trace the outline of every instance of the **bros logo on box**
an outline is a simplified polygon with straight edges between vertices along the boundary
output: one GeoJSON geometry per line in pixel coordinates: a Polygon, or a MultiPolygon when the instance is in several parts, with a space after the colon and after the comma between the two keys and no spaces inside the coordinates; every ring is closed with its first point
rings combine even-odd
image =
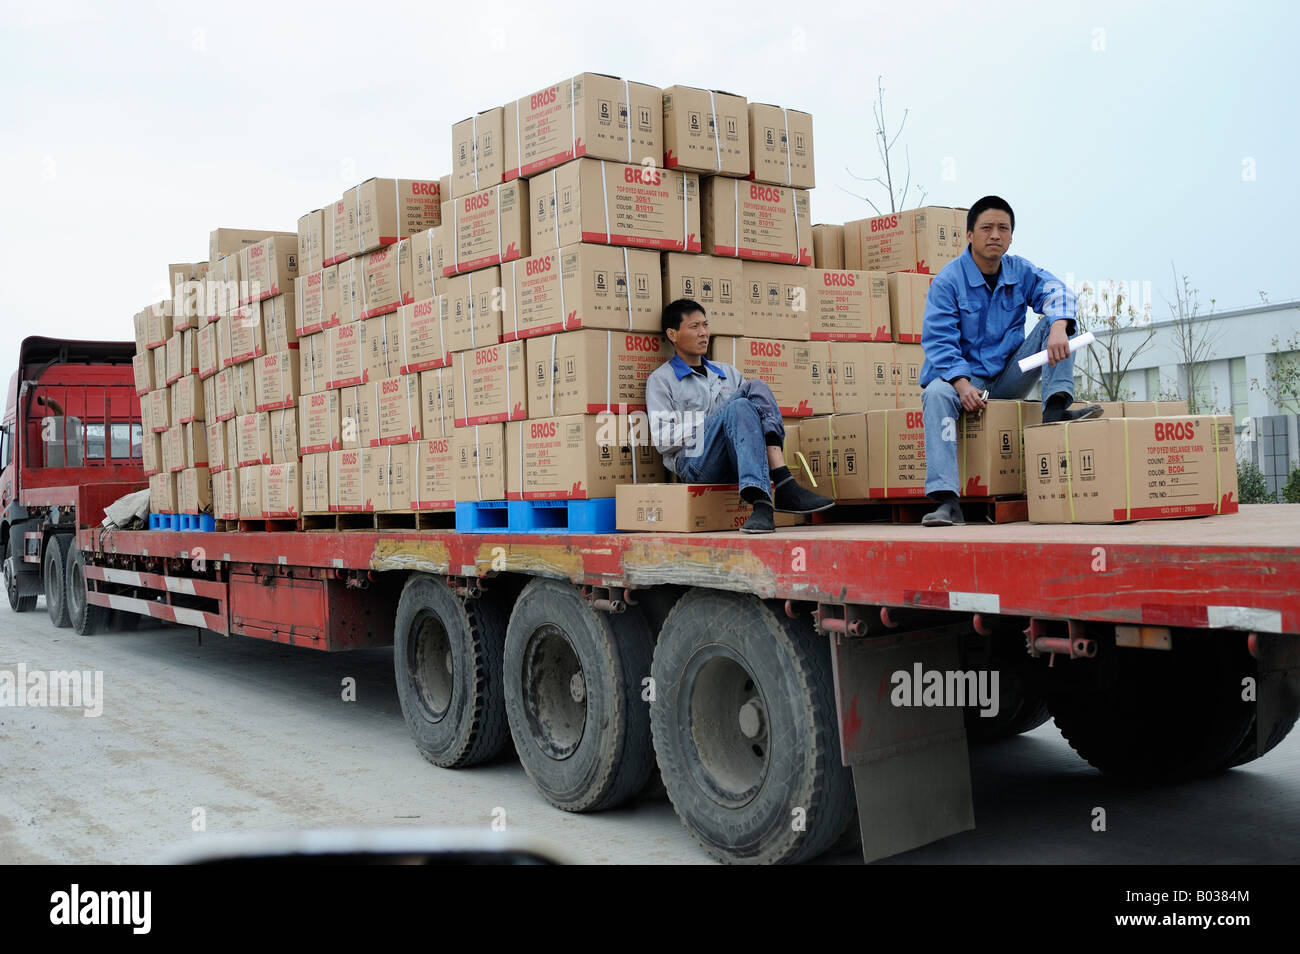
{"type": "Polygon", "coordinates": [[[553,421],[549,422],[533,422],[531,426],[531,437],[535,438],[556,436],[557,428],[556,422],[553,421]]]}
{"type": "Polygon", "coordinates": [[[445,439],[441,440],[428,441],[430,453],[447,453],[449,446],[449,441],[445,439]]]}
{"type": "Polygon", "coordinates": [[[382,382],[382,393],[386,395],[398,393],[400,389],[400,381],[395,379],[382,382]]]}
{"type": "Polygon", "coordinates": [[[552,104],[557,97],[558,87],[554,87],[531,95],[530,100],[530,109],[535,110],[542,106],[552,104]]]}
{"type": "Polygon", "coordinates": [[[661,173],[656,169],[627,166],[624,171],[625,181],[629,183],[637,183],[653,185],[660,185],[662,181],[661,173]]]}
{"type": "Polygon", "coordinates": [[[783,190],[778,187],[751,185],[750,190],[750,198],[756,200],[772,203],[780,203],[783,199],[783,190]]]}
{"type": "Polygon", "coordinates": [[[823,278],[825,286],[855,287],[856,276],[851,273],[845,272],[831,272],[829,271],[824,273],[823,278]]]}
{"type": "Polygon", "coordinates": [[[1195,427],[1198,421],[1181,421],[1177,422],[1156,422],[1154,426],[1154,436],[1157,441],[1178,441],[1191,440],[1195,438],[1195,427]]]}
{"type": "Polygon", "coordinates": [[[491,201],[491,193],[483,193],[485,194],[472,195],[465,198],[464,203],[464,212],[471,212],[485,207],[489,205],[491,201]]]}
{"type": "Polygon", "coordinates": [[[897,228],[900,217],[896,214],[877,218],[871,220],[871,231],[875,232],[890,229],[897,228]]]}
{"type": "Polygon", "coordinates": [[[525,262],[525,271],[527,276],[531,276],[550,271],[552,263],[551,256],[541,259],[531,259],[525,262]]]}
{"type": "Polygon", "coordinates": [[[652,353],[656,353],[660,350],[659,338],[652,336],[642,336],[628,335],[625,339],[625,349],[629,351],[640,351],[652,353]]]}
{"type": "Polygon", "coordinates": [[[920,428],[924,426],[924,421],[923,412],[919,411],[908,411],[906,415],[906,427],[910,429],[913,428],[920,428]]]}
{"type": "Polygon", "coordinates": [[[779,342],[763,341],[752,341],[750,346],[751,356],[781,357],[783,350],[783,344],[779,342]]]}
{"type": "Polygon", "coordinates": [[[476,352],[476,365],[482,365],[496,362],[499,357],[499,348],[495,347],[476,352]]]}
{"type": "Polygon", "coordinates": [[[440,195],[440,184],[437,182],[412,182],[412,191],[414,195],[425,195],[436,196],[440,195]]]}

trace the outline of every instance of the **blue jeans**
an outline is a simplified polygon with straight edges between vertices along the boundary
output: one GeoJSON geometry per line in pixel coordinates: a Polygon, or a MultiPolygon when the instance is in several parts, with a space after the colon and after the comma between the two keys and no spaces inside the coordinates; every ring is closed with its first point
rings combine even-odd
{"type": "MultiPolygon", "coordinates": [[[[956,437],[961,401],[954,386],[939,377],[927,385],[922,395],[927,473],[925,489],[928,496],[941,491],[960,492],[956,437]]],[[[988,389],[990,399],[1024,399],[1041,375],[1043,403],[1055,393],[1073,394],[1073,354],[1059,363],[1021,373],[1018,360],[1045,349],[1052,320],[1043,317],[1034,327],[1000,373],[990,381],[973,375],[968,380],[978,390],[988,389]]]]}
{"type": "Polygon", "coordinates": [[[766,435],[776,435],[784,442],[785,431],[778,405],[768,385],[761,380],[751,378],[744,381],[733,397],[705,420],[697,444],[684,449],[676,460],[677,476],[686,483],[738,483],[740,488],[755,487],[771,499],[771,482],[767,453],[766,435]]]}

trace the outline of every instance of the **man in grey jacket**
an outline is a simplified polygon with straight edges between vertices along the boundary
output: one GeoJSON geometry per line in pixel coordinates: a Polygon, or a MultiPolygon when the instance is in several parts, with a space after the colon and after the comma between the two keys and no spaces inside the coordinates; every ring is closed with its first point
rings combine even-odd
{"type": "Polygon", "coordinates": [[[798,485],[786,464],[783,451],[785,432],[779,409],[768,385],[759,379],[744,379],[733,365],[707,360],[710,330],[704,308],[690,298],[672,301],[662,312],[662,330],[676,351],[674,357],[653,372],[647,382],[646,401],[653,442],[662,455],[666,468],[688,483],[739,483],[741,496],[754,510],[740,530],[749,533],[773,532],[775,511],[805,514],[830,508],[835,502],[798,485]]]}

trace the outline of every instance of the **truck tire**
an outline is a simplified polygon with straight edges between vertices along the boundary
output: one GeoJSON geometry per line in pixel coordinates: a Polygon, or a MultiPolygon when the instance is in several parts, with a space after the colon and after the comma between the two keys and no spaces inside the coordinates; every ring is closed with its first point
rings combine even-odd
{"type": "Polygon", "coordinates": [[[54,534],[47,540],[44,562],[44,580],[46,604],[52,624],[58,628],[67,628],[72,625],[69,615],[65,582],[70,536],[66,534],[54,534]]]}
{"type": "Polygon", "coordinates": [[[1045,697],[1026,684],[1022,676],[1015,669],[1001,668],[999,672],[999,710],[996,716],[986,718],[981,716],[978,707],[967,707],[965,714],[965,725],[968,738],[971,742],[984,743],[1012,737],[1038,728],[1051,718],[1045,697]]]}
{"type": "Polygon", "coordinates": [[[31,612],[36,608],[37,594],[21,595],[20,574],[18,555],[24,547],[23,528],[20,524],[11,528],[9,534],[9,544],[4,566],[5,585],[10,606],[17,613],[31,612]]]}
{"type": "Polygon", "coordinates": [[[106,607],[90,603],[87,598],[87,589],[84,570],[85,566],[84,553],[74,545],[69,550],[67,559],[65,577],[66,582],[67,610],[72,626],[77,633],[84,636],[95,635],[104,629],[109,613],[106,607]]]}
{"type": "Polygon", "coordinates": [[[1254,722],[1254,703],[1241,700],[1241,679],[1254,673],[1253,661],[1245,649],[1245,640],[1227,640],[1217,633],[1175,635],[1173,652],[1138,649],[1113,649],[1115,669],[1103,685],[1048,693],[1049,708],[1062,735],[1080,756],[1106,774],[1139,781],[1170,781],[1197,777],[1227,769],[1251,733],[1254,722]]]}
{"type": "Polygon", "coordinates": [[[491,598],[462,600],[442,580],[416,573],[406,582],[397,606],[394,635],[394,658],[397,689],[404,718],[420,753],[430,762],[446,769],[478,765],[499,755],[508,737],[502,686],[502,659],[505,616],[491,598]]]}
{"type": "Polygon", "coordinates": [[[651,710],[654,745],[669,797],[685,826],[714,858],[735,863],[793,863],[811,860],[830,850],[847,830],[855,809],[851,773],[841,765],[830,648],[826,640],[814,633],[807,619],[791,620],[773,606],[750,596],[698,589],[686,594],[675,606],[660,635],[653,662],[655,694],[651,710]]]}
{"type": "Polygon", "coordinates": [[[651,671],[652,635],[644,617],[634,606],[616,615],[590,607],[571,584],[536,578],[524,588],[510,617],[505,644],[505,701],[511,732],[521,763],[537,789],[553,805],[569,812],[601,811],[621,804],[644,790],[654,767],[648,707],[641,694],[651,671]]]}
{"type": "Polygon", "coordinates": [[[1261,757],[1271,751],[1287,737],[1295,726],[1299,714],[1293,712],[1288,720],[1282,721],[1275,727],[1271,736],[1267,741],[1263,753],[1256,752],[1256,725],[1253,721],[1251,727],[1240,745],[1228,762],[1227,767],[1231,768],[1247,764],[1261,757]]]}

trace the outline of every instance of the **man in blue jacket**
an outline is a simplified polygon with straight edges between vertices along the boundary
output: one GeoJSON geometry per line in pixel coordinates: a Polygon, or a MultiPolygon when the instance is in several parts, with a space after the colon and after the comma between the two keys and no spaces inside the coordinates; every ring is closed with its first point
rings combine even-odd
{"type": "Polygon", "coordinates": [[[1068,340],[1075,332],[1076,303],[1074,294],[1062,281],[1023,258],[1007,254],[1014,227],[1014,213],[1005,199],[986,195],[969,208],[967,219],[967,251],[940,271],[930,286],[923,323],[922,344],[925,355],[921,378],[927,471],[926,494],[940,505],[921,520],[925,526],[964,525],[959,502],[959,472],[957,458],[957,424],[960,412],[977,413],[985,407],[985,399],[1023,399],[1041,375],[1044,423],[1092,418],[1103,413],[1098,404],[1070,411],[1073,395],[1073,362],[1068,340]],[[1046,349],[1048,366],[1021,373],[1018,360],[1046,349]],[[1026,307],[1045,316],[1026,334],[1026,307]]]}

